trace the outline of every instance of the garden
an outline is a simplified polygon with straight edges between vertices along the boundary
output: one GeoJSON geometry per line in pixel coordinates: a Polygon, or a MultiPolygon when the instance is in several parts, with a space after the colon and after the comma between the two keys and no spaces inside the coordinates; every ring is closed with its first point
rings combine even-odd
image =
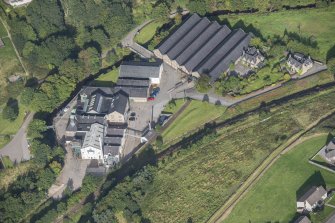
{"type": "MultiPolygon", "coordinates": [[[[325,184],[327,188],[331,188],[335,186],[334,174],[314,166],[308,163],[308,159],[318,151],[326,142],[327,135],[312,138],[296,146],[290,151],[282,156],[264,175],[260,180],[236,206],[230,215],[225,221],[229,223],[238,222],[264,222],[268,221],[275,222],[289,222],[296,218],[296,203],[298,192],[314,186],[325,184]]],[[[323,222],[334,209],[326,206],[324,210],[318,213],[310,215],[312,222],[323,222]]]]}

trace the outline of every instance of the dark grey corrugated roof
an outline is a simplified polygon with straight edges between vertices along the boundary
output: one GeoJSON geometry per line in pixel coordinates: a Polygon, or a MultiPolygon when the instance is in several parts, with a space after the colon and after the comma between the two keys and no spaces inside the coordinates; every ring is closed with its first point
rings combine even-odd
{"type": "Polygon", "coordinates": [[[127,111],[129,100],[128,102],[128,97],[127,93],[122,90],[120,90],[112,96],[114,97],[110,99],[110,101],[108,113],[111,113],[115,111],[121,114],[123,114],[127,111]]]}
{"type": "Polygon", "coordinates": [[[120,68],[119,77],[124,78],[124,77],[133,78],[158,78],[159,76],[160,68],[162,64],[161,62],[139,62],[134,61],[130,62],[125,62],[121,64],[120,68]]]}
{"type": "Polygon", "coordinates": [[[113,156],[119,155],[120,147],[121,146],[112,146],[104,145],[103,147],[103,151],[104,155],[108,155],[109,154],[113,156]]]}
{"type": "Polygon", "coordinates": [[[193,69],[198,66],[222,41],[225,38],[231,33],[231,31],[227,26],[223,26],[217,33],[190,58],[184,65],[187,70],[191,72],[195,70],[193,69]]]}
{"type": "Polygon", "coordinates": [[[235,30],[217,46],[205,60],[194,69],[201,73],[207,73],[214,68],[215,65],[222,60],[225,56],[229,56],[229,52],[233,49],[238,42],[242,40],[245,36],[246,35],[244,31],[240,29],[236,30],[235,30]]]}
{"type": "Polygon", "coordinates": [[[121,145],[122,143],[122,139],[123,137],[116,136],[108,137],[110,136],[105,136],[104,139],[104,143],[105,145],[114,146],[121,145]]]}
{"type": "Polygon", "coordinates": [[[109,136],[123,136],[125,132],[125,129],[123,128],[119,128],[111,127],[109,126],[106,131],[106,135],[109,136]]]}
{"type": "Polygon", "coordinates": [[[141,88],[127,87],[123,87],[117,86],[116,89],[121,89],[126,92],[129,96],[130,97],[144,98],[148,97],[149,88],[145,87],[147,88],[141,88]]]}
{"type": "Polygon", "coordinates": [[[251,37],[249,34],[246,34],[243,39],[234,46],[222,59],[218,61],[218,62],[212,70],[210,70],[209,74],[213,80],[218,79],[222,72],[227,70],[229,67],[231,63],[233,63],[242,55],[243,51],[244,48],[247,47],[250,41],[251,37]]]}
{"type": "Polygon", "coordinates": [[[206,18],[203,18],[195,25],[193,29],[192,29],[182,38],[167,52],[168,57],[172,60],[176,58],[179,54],[183,52],[183,50],[187,48],[205,29],[210,25],[210,21],[205,17],[206,18]]]}
{"type": "Polygon", "coordinates": [[[199,15],[195,14],[194,14],[188,18],[182,25],[163,42],[158,48],[161,53],[164,54],[180,40],[185,34],[189,32],[196,23],[201,19],[199,15]]]}
{"type": "Polygon", "coordinates": [[[140,79],[124,78],[119,78],[117,82],[117,85],[120,86],[134,86],[145,87],[149,87],[150,83],[149,79],[140,79]]]}
{"type": "Polygon", "coordinates": [[[212,24],[205,29],[197,38],[175,59],[179,65],[185,63],[189,58],[193,56],[195,52],[196,52],[217,32],[221,27],[216,21],[212,23],[210,23],[212,24]]]}

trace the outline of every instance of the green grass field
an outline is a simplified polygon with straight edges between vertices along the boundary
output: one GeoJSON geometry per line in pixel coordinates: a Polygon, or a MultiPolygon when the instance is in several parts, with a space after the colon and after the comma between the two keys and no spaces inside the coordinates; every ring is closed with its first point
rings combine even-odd
{"type": "MultiPolygon", "coordinates": [[[[296,198],[298,193],[314,185],[320,185],[324,181],[328,188],[333,188],[335,184],[334,174],[318,168],[308,163],[308,159],[316,153],[326,142],[327,136],[320,136],[309,140],[300,144],[284,155],[265,173],[260,180],[236,206],[231,214],[225,222],[229,223],[252,222],[289,222],[294,218],[296,210],[296,198]]],[[[312,215],[312,222],[320,222],[333,210],[326,207],[326,214],[312,215]]]]}
{"type": "Polygon", "coordinates": [[[144,27],[135,37],[135,41],[140,44],[144,44],[151,40],[155,34],[157,29],[163,25],[161,22],[157,21],[153,21],[144,27]]]}
{"type": "Polygon", "coordinates": [[[192,101],[191,103],[179,117],[175,120],[173,124],[168,127],[162,134],[165,145],[166,144],[172,141],[175,141],[175,139],[181,137],[190,131],[198,128],[206,123],[219,117],[223,114],[227,107],[220,106],[216,106],[205,102],[197,101],[192,101]]]}
{"type": "Polygon", "coordinates": [[[104,87],[110,87],[114,85],[117,81],[119,73],[119,70],[116,68],[111,71],[105,74],[100,75],[97,79],[95,79],[92,83],[93,86],[104,87]]]}
{"type": "Polygon", "coordinates": [[[317,41],[322,56],[321,60],[325,61],[328,52],[335,44],[334,36],[335,36],[335,4],[327,8],[293,11],[285,11],[262,14],[251,14],[229,15],[219,16],[221,20],[227,19],[231,26],[235,26],[239,22],[243,22],[245,26],[251,25],[259,31],[264,37],[276,35],[283,36],[285,29],[289,32],[295,32],[305,37],[311,37],[317,41]]]}

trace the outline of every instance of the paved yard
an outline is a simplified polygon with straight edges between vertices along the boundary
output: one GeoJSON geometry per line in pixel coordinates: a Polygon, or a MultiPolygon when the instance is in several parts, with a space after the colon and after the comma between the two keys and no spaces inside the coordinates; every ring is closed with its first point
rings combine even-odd
{"type": "MultiPolygon", "coordinates": [[[[126,156],[132,152],[135,147],[139,145],[142,134],[144,130],[148,128],[149,123],[156,123],[160,115],[164,108],[168,103],[175,95],[175,91],[173,90],[176,86],[176,84],[181,82],[181,73],[166,64],[164,64],[160,87],[160,92],[157,96],[154,101],[149,101],[145,103],[140,103],[130,102],[130,113],[134,112],[136,113],[134,121],[128,121],[128,129],[126,139],[125,148],[123,152],[123,156],[126,156]]],[[[179,91],[184,85],[178,88],[179,91]]]]}
{"type": "Polygon", "coordinates": [[[72,152],[70,147],[67,147],[67,153],[65,159],[65,165],[63,169],[58,177],[56,181],[49,190],[48,195],[50,197],[57,199],[62,197],[64,191],[67,186],[75,190],[81,187],[82,181],[86,173],[86,169],[90,163],[92,161],[90,160],[83,160],[73,157],[72,152]]]}

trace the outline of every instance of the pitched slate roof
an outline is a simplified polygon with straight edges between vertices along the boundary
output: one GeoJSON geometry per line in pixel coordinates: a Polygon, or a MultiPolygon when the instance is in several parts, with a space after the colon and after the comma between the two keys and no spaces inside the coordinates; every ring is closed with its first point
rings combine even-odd
{"type": "Polygon", "coordinates": [[[294,54],[290,54],[288,59],[288,63],[292,66],[297,67],[295,68],[301,69],[303,64],[308,65],[313,62],[310,57],[308,57],[300,53],[292,53],[294,54]]]}
{"type": "Polygon", "coordinates": [[[129,61],[127,62],[123,62],[120,67],[119,76],[121,78],[138,78],[142,79],[151,78],[158,78],[160,73],[160,68],[162,64],[161,62],[145,62],[133,61],[129,61]]]}
{"type": "Polygon", "coordinates": [[[110,126],[109,125],[106,131],[106,135],[109,136],[124,136],[125,132],[125,128],[118,128],[110,126]]]}
{"type": "Polygon", "coordinates": [[[114,94],[112,98],[109,99],[110,104],[109,102],[108,105],[109,103],[108,113],[117,112],[121,114],[125,114],[126,111],[127,113],[127,108],[129,103],[128,96],[128,95],[125,91],[121,90],[118,91],[118,92],[114,94]]]}
{"type": "Polygon", "coordinates": [[[300,216],[296,221],[293,222],[296,223],[311,223],[311,222],[308,217],[304,216],[300,216]]]}
{"type": "Polygon", "coordinates": [[[134,87],[149,87],[150,83],[149,79],[143,79],[127,78],[119,78],[117,82],[117,85],[121,87],[133,86],[134,87]]]}
{"type": "Polygon", "coordinates": [[[303,202],[307,201],[309,204],[313,205],[322,199],[322,196],[328,192],[322,187],[324,186],[320,186],[318,187],[314,186],[311,188],[303,195],[298,199],[299,202],[303,202]]]}
{"type": "Polygon", "coordinates": [[[226,26],[221,26],[216,22],[211,22],[206,18],[200,18],[197,14],[193,14],[173,33],[157,48],[160,53],[167,56],[171,60],[175,60],[179,66],[184,66],[189,73],[195,72],[204,73],[208,73],[215,80],[220,74],[228,69],[231,62],[235,62],[243,53],[243,49],[248,47],[252,35],[247,33],[240,29],[232,31],[226,26]]]}
{"type": "Polygon", "coordinates": [[[113,156],[115,156],[119,155],[120,147],[121,146],[112,146],[104,145],[103,150],[103,154],[105,155],[109,155],[109,154],[113,156]]]}
{"type": "Polygon", "coordinates": [[[104,139],[104,143],[105,145],[114,146],[121,145],[122,143],[122,138],[124,137],[120,136],[122,137],[118,136],[105,136],[104,139]]]}
{"type": "Polygon", "coordinates": [[[216,22],[214,22],[209,26],[189,45],[188,46],[183,52],[179,54],[177,58],[174,60],[179,64],[183,64],[193,56],[195,52],[197,52],[201,46],[202,46],[211,39],[211,37],[215,35],[219,30],[222,27],[216,22]]]}
{"type": "Polygon", "coordinates": [[[159,51],[163,54],[167,53],[180,39],[192,29],[195,24],[201,19],[199,15],[195,14],[192,15],[192,16],[187,19],[184,23],[163,42],[158,46],[159,51]]]}
{"type": "Polygon", "coordinates": [[[136,87],[131,86],[127,87],[116,86],[115,89],[121,89],[129,95],[129,97],[140,98],[144,98],[148,97],[149,88],[147,87],[143,88],[139,88],[135,86],[136,87]]]}
{"type": "Polygon", "coordinates": [[[181,64],[190,72],[194,71],[194,68],[200,64],[221,42],[224,39],[231,33],[231,31],[227,26],[223,26],[220,30],[213,35],[206,43],[199,48],[197,52],[195,52],[193,56],[184,64],[181,64]]]}
{"type": "Polygon", "coordinates": [[[104,130],[104,126],[100,124],[96,123],[91,125],[90,131],[87,132],[85,136],[83,144],[83,148],[92,147],[96,149],[102,149],[101,147],[103,138],[104,130]]]}
{"type": "Polygon", "coordinates": [[[202,18],[204,19],[199,20],[193,28],[185,35],[171,48],[169,50],[167,53],[168,57],[172,60],[176,58],[182,52],[203,32],[210,24],[210,21],[206,18],[202,18]]]}

